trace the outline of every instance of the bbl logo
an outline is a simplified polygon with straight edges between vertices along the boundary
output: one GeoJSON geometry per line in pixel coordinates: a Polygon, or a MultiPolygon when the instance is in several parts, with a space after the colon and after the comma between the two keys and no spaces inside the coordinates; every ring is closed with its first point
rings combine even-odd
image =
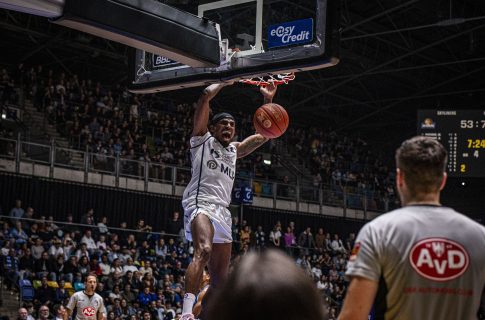
{"type": "Polygon", "coordinates": [[[409,259],[412,266],[415,271],[422,276],[428,279],[436,281],[448,281],[456,278],[462,275],[466,270],[469,264],[469,257],[468,253],[463,246],[453,241],[442,238],[428,238],[420,241],[413,246],[409,255],[409,259]]]}
{"type": "Polygon", "coordinates": [[[207,164],[206,164],[208,168],[213,170],[217,168],[218,166],[217,162],[213,160],[211,160],[207,161],[207,164]]]}

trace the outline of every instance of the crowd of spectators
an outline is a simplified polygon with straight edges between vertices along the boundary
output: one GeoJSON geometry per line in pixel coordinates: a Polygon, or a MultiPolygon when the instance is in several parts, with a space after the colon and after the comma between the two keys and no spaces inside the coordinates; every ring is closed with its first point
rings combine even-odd
{"type": "MultiPolygon", "coordinates": [[[[31,207],[24,207],[21,201],[17,200],[8,217],[3,219],[0,230],[1,270],[5,278],[6,289],[14,292],[18,291],[19,280],[27,279],[35,286],[34,300],[25,303],[25,308],[35,317],[40,318],[41,309],[47,307],[52,315],[58,312],[60,307],[66,305],[70,295],[75,291],[82,290],[85,277],[92,272],[99,278],[97,292],[102,296],[107,306],[109,319],[140,319],[144,311],[150,312],[153,319],[173,319],[181,312],[185,271],[192,258],[193,246],[184,239],[182,221],[178,211],[168,218],[165,230],[156,232],[141,219],[131,230],[124,222],[117,228],[112,228],[107,217],[97,218],[91,208],[76,223],[69,214],[65,221],[53,221],[52,217],[41,216],[31,207]]],[[[295,259],[295,263],[307,273],[330,305],[329,314],[336,316],[340,308],[347,284],[343,276],[344,268],[354,241],[353,233],[344,241],[336,234],[332,235],[320,227],[314,236],[311,226],[299,231],[292,221],[284,229],[279,221],[269,232],[260,225],[253,229],[246,221],[240,222],[234,217],[232,233],[234,238],[233,263],[237,263],[241,256],[252,250],[279,249],[286,252],[295,259]]]]}
{"type": "MultiPolygon", "coordinates": [[[[7,119],[16,121],[17,117],[17,113],[12,107],[18,105],[19,99],[18,86],[16,83],[16,81],[7,70],[4,68],[0,70],[0,112],[2,120],[7,119]]],[[[9,127],[3,125],[2,121],[0,121],[0,138],[15,139],[13,128],[9,127]]],[[[12,144],[0,142],[0,150],[1,154],[5,154],[12,157],[14,153],[14,149],[12,144]]]]}
{"type": "MultiPolygon", "coordinates": [[[[150,171],[150,177],[164,179],[168,173],[162,167],[167,164],[182,167],[189,167],[188,142],[192,126],[193,101],[177,103],[157,95],[132,95],[123,85],[106,86],[95,80],[81,79],[77,76],[46,70],[41,65],[29,68],[22,65],[12,72],[25,95],[39,111],[43,111],[51,124],[55,125],[59,133],[70,139],[72,147],[90,151],[95,154],[92,160],[96,168],[112,171],[114,167],[114,157],[119,156],[123,161],[121,170],[136,175],[143,175],[143,166],[129,160],[146,161],[159,169],[150,171]]],[[[309,128],[291,126],[284,137],[289,153],[304,162],[311,172],[314,186],[344,187],[352,193],[367,194],[371,207],[379,204],[371,203],[377,199],[389,202],[394,201],[393,175],[382,158],[362,139],[319,127],[309,128]]],[[[273,155],[271,165],[264,165],[262,154],[257,153],[239,164],[239,170],[243,178],[248,175],[263,180],[284,178],[275,174],[274,164],[278,162],[273,144],[268,152],[273,155]]],[[[244,137],[253,132],[251,116],[237,111],[238,129],[238,138],[244,137]]]]}
{"type": "Polygon", "coordinates": [[[18,86],[15,78],[11,76],[7,69],[4,68],[0,70],[0,106],[3,107],[4,105],[11,104],[16,105],[19,100],[19,95],[16,89],[18,86]]]}
{"type": "MultiPolygon", "coordinates": [[[[143,176],[145,162],[150,168],[150,179],[171,180],[170,171],[165,165],[189,167],[188,141],[192,126],[193,102],[176,104],[157,95],[132,95],[125,87],[118,84],[111,87],[104,86],[98,82],[90,80],[82,80],[76,75],[57,74],[50,70],[46,70],[41,66],[27,68],[22,65],[15,71],[26,99],[31,101],[37,110],[44,112],[49,123],[56,127],[59,134],[69,139],[71,147],[92,153],[91,163],[93,168],[110,172],[114,172],[116,156],[121,159],[121,173],[137,176],[143,176]]],[[[267,177],[275,172],[270,168],[262,165],[261,155],[256,154],[242,161],[239,165],[243,175],[253,175],[256,170],[259,177],[267,177]]],[[[238,112],[238,136],[245,136],[253,131],[251,116],[238,112]]],[[[187,176],[178,177],[179,182],[186,182],[187,176]]]]}
{"type": "Polygon", "coordinates": [[[395,188],[395,174],[386,164],[387,162],[379,151],[369,145],[365,140],[358,136],[350,136],[343,132],[339,133],[330,128],[315,127],[305,129],[299,128],[289,128],[286,139],[290,154],[304,162],[311,172],[314,187],[325,185],[335,190],[345,190],[349,196],[350,206],[358,207],[362,198],[353,195],[365,195],[367,202],[367,209],[386,208],[386,211],[395,206],[397,200],[395,188]]]}
{"type": "Polygon", "coordinates": [[[160,164],[171,164],[181,166],[186,166],[185,137],[184,133],[191,120],[185,117],[188,105],[174,106],[168,103],[162,103],[166,113],[156,113],[148,111],[148,105],[143,96],[138,97],[130,94],[127,89],[119,84],[108,89],[98,82],[79,79],[77,75],[55,74],[50,70],[45,72],[42,66],[25,71],[25,88],[27,95],[39,111],[44,111],[51,124],[56,126],[57,130],[61,135],[69,137],[72,147],[91,152],[95,154],[94,163],[99,169],[109,169],[110,163],[109,158],[118,157],[127,160],[124,169],[133,174],[138,174],[137,170],[129,160],[136,160],[147,161],[160,164]]]}

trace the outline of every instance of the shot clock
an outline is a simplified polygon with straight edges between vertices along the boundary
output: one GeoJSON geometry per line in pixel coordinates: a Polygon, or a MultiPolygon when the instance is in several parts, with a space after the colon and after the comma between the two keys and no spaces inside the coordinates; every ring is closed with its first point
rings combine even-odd
{"type": "Polygon", "coordinates": [[[440,141],[448,151],[448,175],[452,177],[485,177],[485,110],[460,110],[440,109],[438,110],[418,110],[418,117],[417,130],[418,134],[432,137],[440,141]]]}

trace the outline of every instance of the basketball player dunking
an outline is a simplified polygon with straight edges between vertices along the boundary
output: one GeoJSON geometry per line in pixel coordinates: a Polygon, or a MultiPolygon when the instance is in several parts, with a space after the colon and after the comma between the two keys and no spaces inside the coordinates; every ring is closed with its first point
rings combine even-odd
{"type": "MultiPolygon", "coordinates": [[[[199,99],[194,114],[194,124],[190,143],[191,147],[192,177],[184,192],[182,203],[185,212],[184,217],[186,239],[194,242],[194,257],[187,270],[185,278],[185,293],[183,305],[182,320],[189,320],[194,319],[192,311],[205,266],[208,266],[211,282],[209,290],[204,301],[210,296],[212,290],[216,289],[226,277],[230,261],[232,244],[231,227],[231,215],[228,209],[231,199],[231,193],[235,176],[236,160],[249,154],[265,143],[268,139],[257,133],[248,137],[241,142],[232,142],[235,132],[235,118],[228,113],[220,113],[213,116],[208,129],[209,119],[209,103],[226,84],[215,84],[207,87],[199,99]]],[[[276,86],[272,85],[260,90],[264,98],[264,103],[271,103],[276,91],[276,86]]]]}

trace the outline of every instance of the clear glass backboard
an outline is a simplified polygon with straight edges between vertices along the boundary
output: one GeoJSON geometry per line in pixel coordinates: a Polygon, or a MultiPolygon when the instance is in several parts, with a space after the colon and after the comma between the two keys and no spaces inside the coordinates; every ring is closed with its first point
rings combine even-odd
{"type": "MultiPolygon", "coordinates": [[[[233,81],[270,73],[298,72],[332,66],[338,63],[339,25],[338,0],[230,0],[214,1],[200,0],[192,7],[181,4],[172,6],[187,9],[192,9],[194,14],[219,24],[221,60],[220,66],[212,68],[194,68],[151,53],[140,50],[136,50],[131,91],[138,93],[149,93],[198,86],[227,81],[233,81]]],[[[186,38],[179,41],[191,41],[186,38]]]]}

